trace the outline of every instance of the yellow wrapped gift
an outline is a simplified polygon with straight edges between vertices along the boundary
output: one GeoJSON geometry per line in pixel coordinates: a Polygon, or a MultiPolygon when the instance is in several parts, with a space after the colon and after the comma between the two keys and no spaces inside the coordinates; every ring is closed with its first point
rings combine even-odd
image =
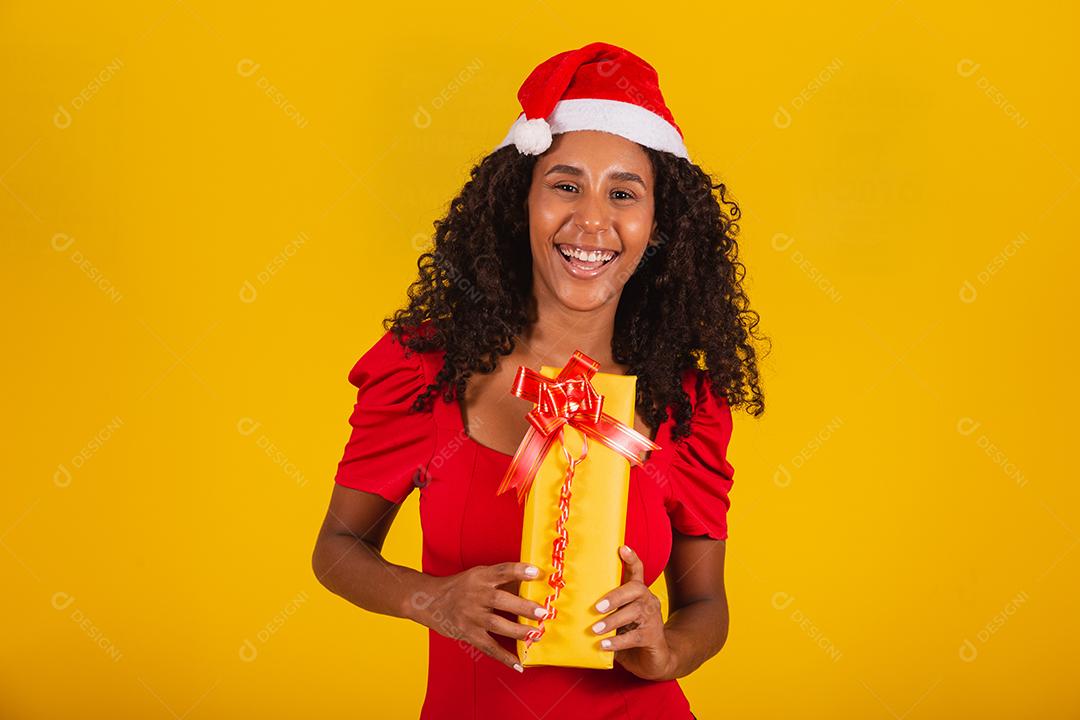
{"type": "Polygon", "coordinates": [[[633,429],[637,377],[596,372],[599,364],[577,350],[564,368],[542,366],[540,373],[521,366],[511,392],[537,403],[528,416],[531,424],[499,488],[500,493],[513,487],[525,503],[520,559],[542,568],[544,581],[521,584],[521,595],[549,609],[545,619],[522,618],[523,623],[536,628],[527,639],[516,642],[522,666],[551,665],[606,669],[613,668],[613,652],[600,648],[600,639],[614,636],[615,630],[597,636],[590,627],[600,617],[593,605],[605,594],[620,584],[622,564],[617,551],[624,542],[630,463],[640,463],[644,453],[660,447],[633,429]]]}

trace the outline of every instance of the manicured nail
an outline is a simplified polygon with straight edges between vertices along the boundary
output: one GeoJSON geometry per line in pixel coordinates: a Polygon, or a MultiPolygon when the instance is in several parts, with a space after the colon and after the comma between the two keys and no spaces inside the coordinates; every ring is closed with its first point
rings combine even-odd
{"type": "Polygon", "coordinates": [[[599,621],[592,626],[593,631],[598,634],[603,632],[605,625],[605,621],[599,621]]]}
{"type": "Polygon", "coordinates": [[[608,608],[610,604],[609,600],[603,599],[597,603],[595,607],[596,607],[597,611],[601,612],[605,612],[608,608]]]}
{"type": "Polygon", "coordinates": [[[539,568],[529,565],[525,570],[525,574],[530,577],[536,577],[539,573],[539,568]]]}
{"type": "Polygon", "coordinates": [[[546,611],[544,607],[539,607],[534,610],[535,617],[540,618],[544,618],[546,615],[546,611]]]}
{"type": "Polygon", "coordinates": [[[632,554],[632,550],[631,549],[628,545],[625,545],[621,547],[621,551],[624,555],[628,556],[632,554]]]}
{"type": "Polygon", "coordinates": [[[601,642],[601,647],[605,649],[610,649],[611,645],[611,643],[610,639],[603,639],[601,642]]]}
{"type": "Polygon", "coordinates": [[[520,664],[516,663],[513,667],[517,672],[522,673],[523,673],[523,666],[520,664]]]}

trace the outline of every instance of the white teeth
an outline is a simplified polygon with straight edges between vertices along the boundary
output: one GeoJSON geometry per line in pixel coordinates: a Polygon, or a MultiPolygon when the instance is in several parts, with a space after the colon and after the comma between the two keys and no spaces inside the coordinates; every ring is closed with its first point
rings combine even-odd
{"type": "Polygon", "coordinates": [[[558,249],[564,256],[576,258],[585,262],[607,261],[614,257],[615,253],[611,251],[598,251],[586,252],[577,248],[573,248],[563,245],[559,245],[558,249]]]}

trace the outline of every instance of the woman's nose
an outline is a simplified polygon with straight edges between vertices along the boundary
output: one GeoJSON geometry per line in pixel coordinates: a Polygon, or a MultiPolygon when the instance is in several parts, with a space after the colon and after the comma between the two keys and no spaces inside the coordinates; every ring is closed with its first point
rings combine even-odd
{"type": "Polygon", "coordinates": [[[609,225],[607,210],[602,198],[597,193],[589,193],[579,202],[575,210],[575,223],[586,233],[594,234],[607,230],[609,225]]]}

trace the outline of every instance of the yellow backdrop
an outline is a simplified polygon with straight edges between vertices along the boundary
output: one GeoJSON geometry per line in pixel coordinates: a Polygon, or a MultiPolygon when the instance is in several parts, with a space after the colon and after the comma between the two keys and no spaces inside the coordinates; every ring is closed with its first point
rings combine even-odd
{"type": "MultiPolygon", "coordinates": [[[[514,93],[531,67],[552,54],[600,39],[628,47],[653,63],[694,158],[728,184],[744,210],[741,238],[751,297],[775,346],[764,367],[769,412],[760,420],[736,413],[728,565],[731,631],[727,647],[683,683],[699,718],[846,717],[872,718],[1077,717],[1080,629],[1076,613],[1080,493],[1071,469],[1077,399],[1073,329],[1062,309],[1077,306],[1076,9],[1055,3],[1002,4],[925,2],[704,4],[692,9],[633,2],[582,7],[549,2],[364,7],[165,0],[140,3],[7,2],[0,11],[3,131],[0,135],[0,229],[3,233],[5,473],[0,504],[3,634],[0,656],[0,715],[6,718],[417,717],[426,678],[426,628],[354,608],[318,585],[308,564],[355,398],[345,374],[381,332],[377,322],[403,300],[419,251],[472,164],[499,142],[519,110],[514,93]]],[[[393,561],[420,565],[416,494],[401,513],[385,551],[393,561]]]]}

